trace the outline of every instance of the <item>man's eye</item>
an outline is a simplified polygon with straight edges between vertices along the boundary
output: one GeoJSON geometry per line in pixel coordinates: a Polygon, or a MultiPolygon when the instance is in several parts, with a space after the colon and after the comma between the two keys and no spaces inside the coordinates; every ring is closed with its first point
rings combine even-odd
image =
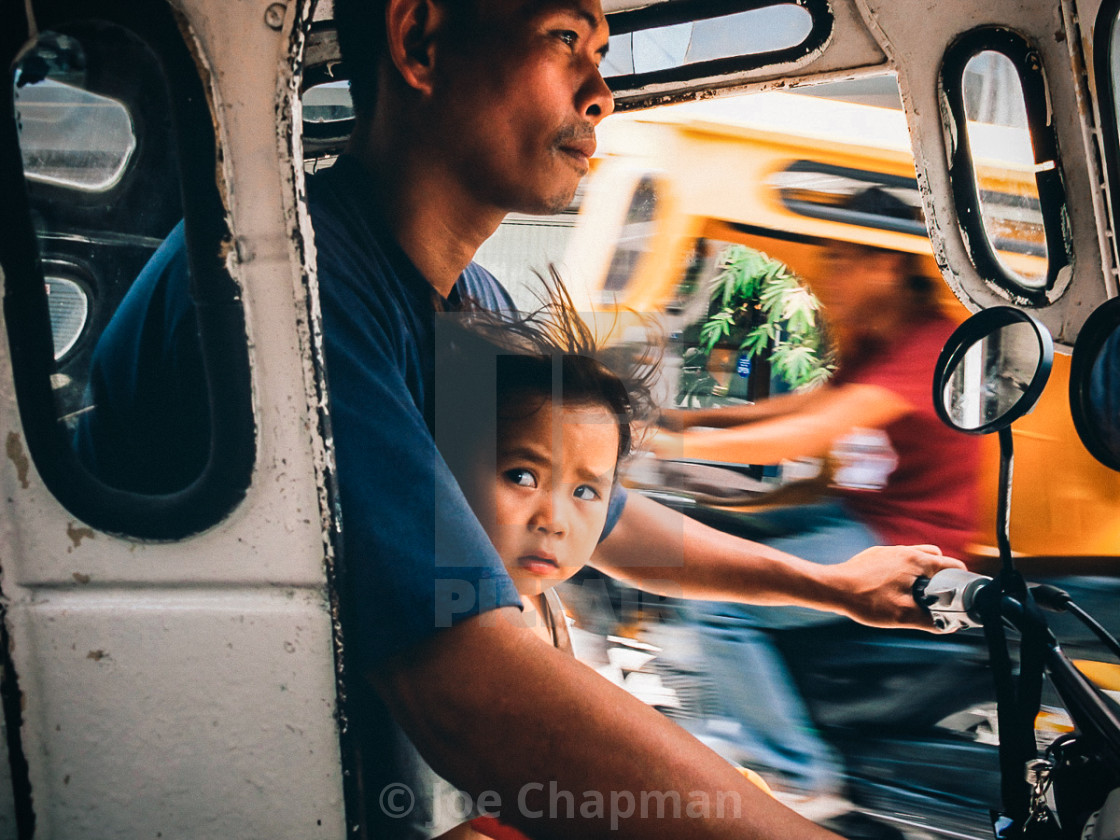
{"type": "Polygon", "coordinates": [[[510,470],[505,473],[507,479],[520,486],[533,487],[537,486],[536,478],[530,470],[520,468],[510,470]]]}
{"type": "Polygon", "coordinates": [[[568,30],[559,30],[554,32],[554,35],[564,43],[570,47],[575,45],[578,40],[578,33],[568,30]]]}
{"type": "Polygon", "coordinates": [[[600,495],[596,489],[588,485],[580,485],[575,490],[573,495],[578,499],[586,501],[594,501],[600,498],[600,495]]]}

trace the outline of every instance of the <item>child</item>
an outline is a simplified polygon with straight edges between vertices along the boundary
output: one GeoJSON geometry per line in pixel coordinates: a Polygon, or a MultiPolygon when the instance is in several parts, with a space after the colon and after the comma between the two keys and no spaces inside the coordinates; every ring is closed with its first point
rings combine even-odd
{"type": "Polygon", "coordinates": [[[657,363],[638,361],[608,366],[588,327],[583,323],[559,281],[554,279],[542,308],[513,320],[484,311],[439,321],[436,442],[522,597],[527,621],[555,644],[564,626],[550,620],[544,595],[585,566],[603,533],[620,462],[632,451],[637,423],[651,414],[650,389],[657,363]]]}
{"type": "MultiPolygon", "coordinates": [[[[650,385],[656,372],[656,362],[633,362],[621,374],[606,365],[590,331],[575,311],[555,273],[543,306],[532,314],[512,319],[478,310],[437,320],[436,441],[471,507],[493,543],[523,600],[522,621],[552,645],[571,651],[562,607],[553,588],[587,565],[606,527],[620,462],[631,452],[638,422],[650,414],[650,385]]],[[[486,816],[470,822],[474,831],[493,837],[519,837],[519,833],[486,816]]],[[[442,838],[480,836],[462,825],[442,838]]]]}

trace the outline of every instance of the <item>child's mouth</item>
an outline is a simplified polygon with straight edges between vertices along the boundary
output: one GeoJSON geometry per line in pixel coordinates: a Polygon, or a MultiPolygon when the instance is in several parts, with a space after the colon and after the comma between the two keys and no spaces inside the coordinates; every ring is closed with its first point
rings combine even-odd
{"type": "Polygon", "coordinates": [[[525,555],[517,559],[521,568],[534,575],[545,577],[555,574],[560,567],[554,557],[535,555],[525,555]]]}

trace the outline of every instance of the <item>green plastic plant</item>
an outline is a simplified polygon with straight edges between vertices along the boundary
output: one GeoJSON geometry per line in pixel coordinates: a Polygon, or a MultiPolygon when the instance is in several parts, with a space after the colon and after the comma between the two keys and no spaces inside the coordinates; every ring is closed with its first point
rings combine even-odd
{"type": "Polygon", "coordinates": [[[825,343],[820,321],[821,303],[784,264],[760,251],[741,245],[731,245],[721,254],[719,272],[710,282],[710,305],[707,319],[701,324],[695,345],[684,352],[677,401],[680,405],[709,405],[722,395],[719,385],[707,370],[708,359],[716,346],[733,347],[750,359],[760,356],[769,360],[772,371],[794,389],[813,388],[827,381],[836,367],[825,343]]]}

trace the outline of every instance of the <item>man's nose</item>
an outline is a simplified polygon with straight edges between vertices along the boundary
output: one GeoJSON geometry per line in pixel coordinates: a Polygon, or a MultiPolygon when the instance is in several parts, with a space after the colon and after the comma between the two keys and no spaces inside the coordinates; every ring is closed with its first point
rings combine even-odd
{"type": "Polygon", "coordinates": [[[583,114],[593,125],[597,125],[604,118],[613,112],[614,108],[613,94],[607,85],[597,66],[591,64],[588,78],[581,92],[581,110],[583,114]]]}

